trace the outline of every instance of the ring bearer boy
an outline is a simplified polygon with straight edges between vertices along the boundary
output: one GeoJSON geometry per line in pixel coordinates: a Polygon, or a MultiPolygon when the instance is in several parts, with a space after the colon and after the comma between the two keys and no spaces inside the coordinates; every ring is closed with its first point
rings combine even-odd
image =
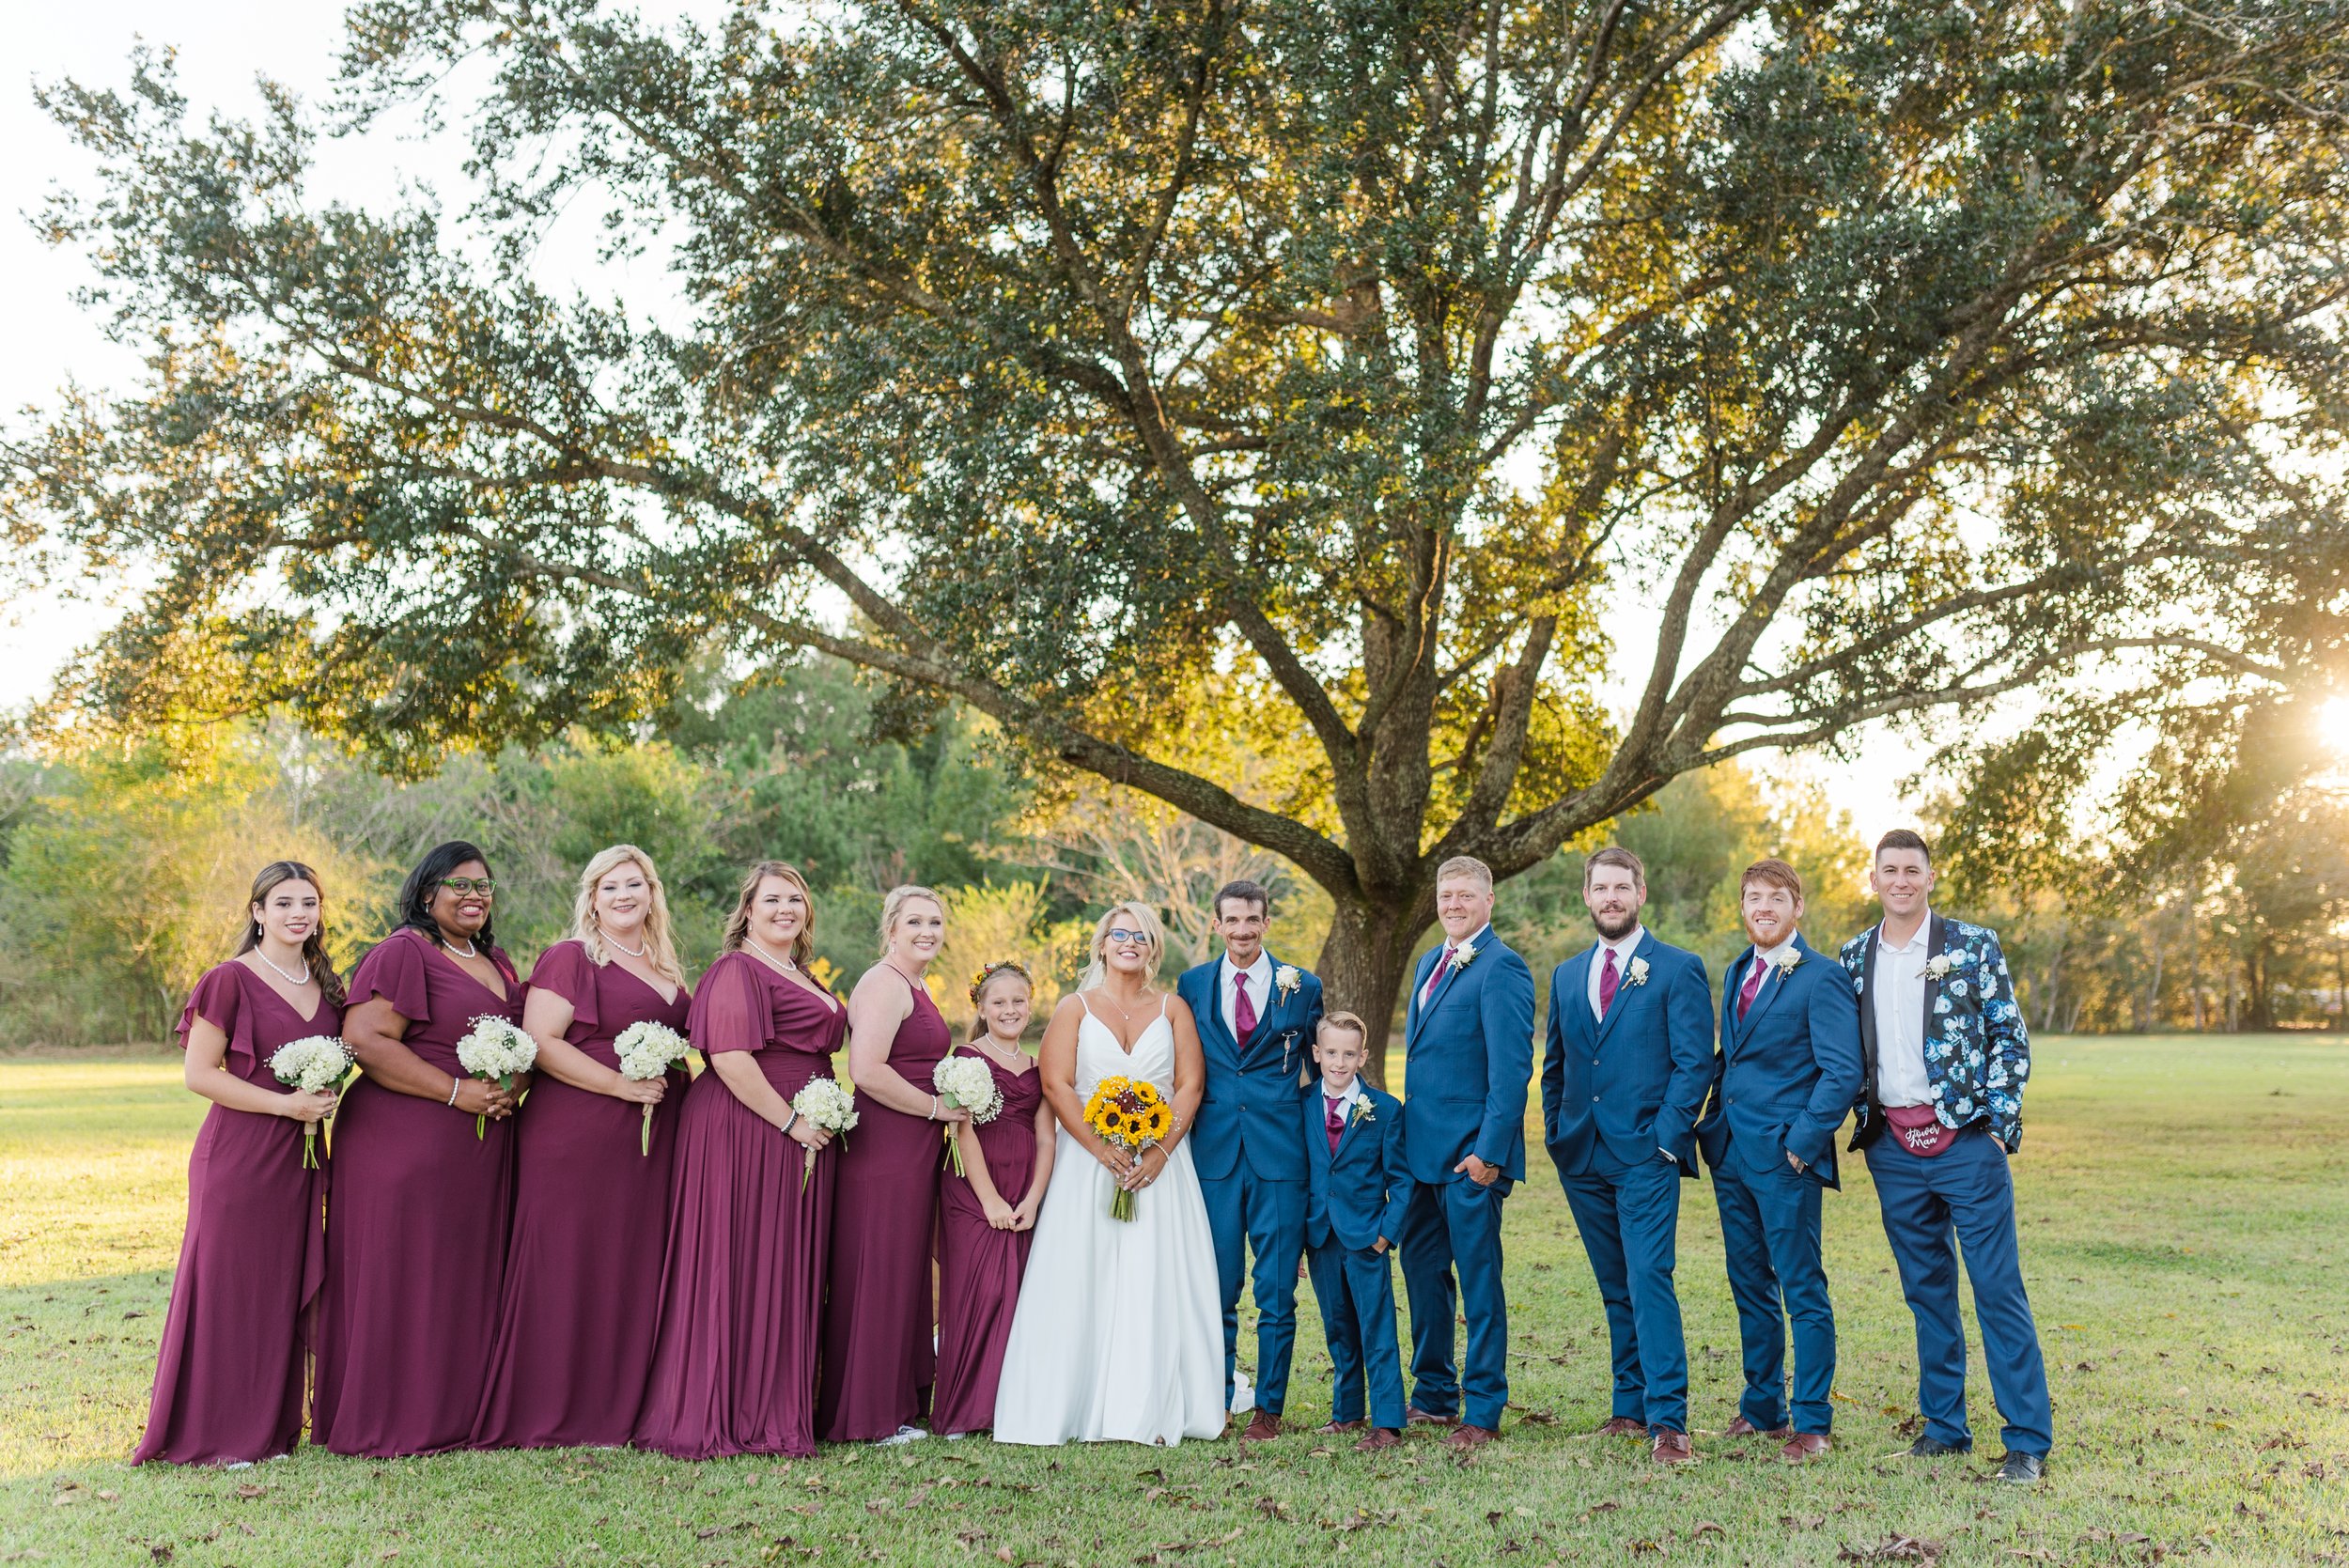
{"type": "Polygon", "coordinates": [[[1405,1157],[1402,1102],[1358,1077],[1366,1054],[1367,1029],[1357,1016],[1341,1010],[1321,1018],[1314,1052],[1322,1076],[1307,1101],[1302,1130],[1309,1172],[1307,1257],[1332,1368],[1332,1421],[1321,1430],[1333,1434],[1371,1428],[1353,1447],[1362,1453],[1396,1447],[1407,1417],[1389,1254],[1399,1236],[1414,1186],[1405,1157]]]}

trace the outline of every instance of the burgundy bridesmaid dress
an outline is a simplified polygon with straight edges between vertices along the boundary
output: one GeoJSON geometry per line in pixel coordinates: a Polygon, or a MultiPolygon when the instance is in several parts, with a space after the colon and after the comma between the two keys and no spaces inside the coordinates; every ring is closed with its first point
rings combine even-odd
{"type": "MultiPolygon", "coordinates": [[[[888,1437],[922,1418],[934,1374],[931,1275],[938,1197],[937,1172],[945,1154],[940,1122],[890,1110],[870,1096],[859,1096],[860,1122],[840,1162],[823,1332],[823,1370],[817,1409],[817,1434],[828,1443],[888,1437]]],[[[952,1032],[922,985],[910,981],[913,1004],[887,1053],[890,1065],[926,1096],[934,1067],[951,1049],[952,1032]]]]}
{"type": "MultiPolygon", "coordinates": [[[[649,1154],[643,1153],[644,1107],[537,1074],[516,1122],[518,1179],[496,1347],[473,1443],[485,1447],[617,1446],[630,1441],[650,1364],[665,1245],[676,1129],[691,1079],[682,1069],[670,1075],[668,1094],[653,1110],[649,1154]]],[[[616,962],[597,966],[576,939],[551,947],[535,965],[530,988],[559,994],[574,1008],[566,1041],[602,1065],[617,1070],[614,1040],[635,1023],[648,1020],[685,1032],[692,994],[681,986],[670,1000],[616,962]]]]}
{"type": "MultiPolygon", "coordinates": [[[[972,1183],[947,1166],[940,1175],[939,1332],[933,1429],[941,1435],[968,1433],[992,1428],[997,1387],[1033,1233],[993,1230],[972,1183]]],[[[1040,1076],[1034,1064],[1014,1073],[975,1048],[968,1053],[987,1061],[1003,1099],[998,1116],[975,1128],[990,1178],[1002,1201],[1016,1206],[1026,1195],[1035,1164],[1037,1110],[1042,1102],[1040,1076]]]]}
{"type": "MultiPolygon", "coordinates": [[[[318,1168],[303,1169],[303,1123],[213,1104],[200,1127],[190,1159],[187,1224],[163,1328],[148,1421],[133,1460],[210,1464],[258,1461],[289,1452],[298,1443],[303,1421],[313,1307],[324,1274],[323,1204],[327,1188],[327,1139],[317,1140],[318,1168]]],[[[275,1049],[298,1038],[340,1032],[340,1011],[322,1001],[315,1017],[305,1017],[247,966],[231,960],[201,977],[177,1027],[182,1047],[199,1017],[227,1036],[225,1068],[250,1083],[286,1094],[267,1064],[275,1049]]]]}
{"type": "MultiPolygon", "coordinates": [[[[705,1070],[683,1099],[655,1352],[634,1440],[641,1446],[689,1460],[746,1453],[811,1456],[820,1316],[838,1144],[815,1156],[813,1180],[803,1180],[809,1151],[742,1104],[714,1070],[705,1070]]],[[[689,1035],[705,1056],[751,1051],[765,1079],[786,1100],[816,1077],[828,1076],[846,1032],[846,1013],[747,953],[723,955],[703,976],[692,1006],[689,1035]]]]}
{"type": "MultiPolygon", "coordinates": [[[[436,1100],[400,1094],[361,1078],[347,1094],[335,1119],[336,1183],[329,1218],[313,1416],[313,1442],[335,1452],[381,1457],[446,1451],[468,1443],[487,1377],[498,1317],[513,1188],[515,1125],[528,1108],[476,1133],[475,1117],[436,1100]]],[[[402,927],[367,953],[350,984],[350,1007],[380,996],[410,1022],[403,1043],[425,1063],[462,1078],[455,1046],[480,1016],[496,1015],[520,1024],[525,990],[503,951],[489,951],[506,984],[504,999],[484,986],[420,931],[402,927]]]]}

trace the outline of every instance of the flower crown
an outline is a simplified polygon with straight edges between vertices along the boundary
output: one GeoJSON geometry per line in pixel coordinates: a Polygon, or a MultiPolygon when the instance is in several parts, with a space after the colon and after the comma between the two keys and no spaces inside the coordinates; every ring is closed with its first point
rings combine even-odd
{"type": "Polygon", "coordinates": [[[968,986],[969,1000],[976,1006],[987,986],[996,975],[1006,971],[1016,973],[1033,988],[1033,977],[1023,965],[1015,960],[1006,959],[987,964],[975,972],[968,986]]]}

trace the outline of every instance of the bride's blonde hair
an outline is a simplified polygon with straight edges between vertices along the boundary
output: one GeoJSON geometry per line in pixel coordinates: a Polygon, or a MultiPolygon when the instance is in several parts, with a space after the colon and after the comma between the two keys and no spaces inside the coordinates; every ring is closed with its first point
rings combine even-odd
{"type": "Polygon", "coordinates": [[[1126,928],[1140,931],[1145,938],[1148,957],[1144,982],[1155,980],[1163,959],[1166,945],[1163,929],[1156,912],[1141,903],[1128,902],[1112,906],[1098,920],[1089,950],[1090,962],[1078,988],[1090,989],[1102,985],[1108,975],[1105,955],[1110,930],[1122,924],[1126,928]]]}

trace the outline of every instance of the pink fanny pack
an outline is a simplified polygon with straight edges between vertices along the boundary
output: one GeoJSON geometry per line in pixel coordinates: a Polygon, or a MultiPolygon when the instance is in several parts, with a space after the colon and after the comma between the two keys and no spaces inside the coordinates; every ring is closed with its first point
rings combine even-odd
{"type": "Polygon", "coordinates": [[[1956,1140],[1958,1132],[1940,1124],[1932,1106],[1883,1107],[1882,1110],[1892,1135],[1906,1152],[1921,1157],[1931,1157],[1946,1151],[1956,1140]]]}

